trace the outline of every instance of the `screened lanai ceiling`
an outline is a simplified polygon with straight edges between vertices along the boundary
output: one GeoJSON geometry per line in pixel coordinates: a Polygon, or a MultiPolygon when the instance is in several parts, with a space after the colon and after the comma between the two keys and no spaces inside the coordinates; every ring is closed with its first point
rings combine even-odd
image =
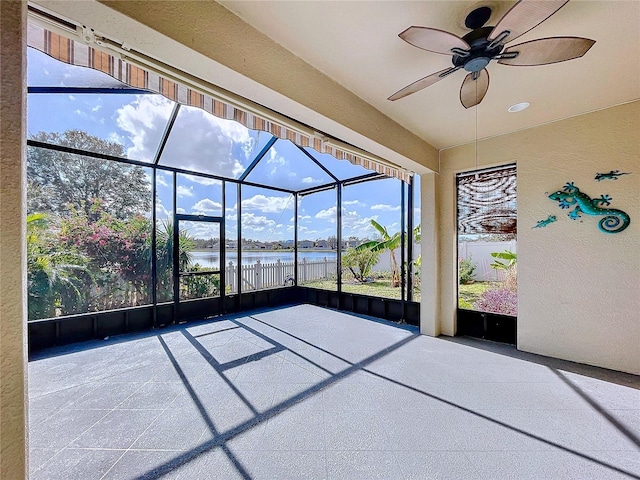
{"type": "Polygon", "coordinates": [[[66,130],[82,130],[104,141],[83,145],[83,149],[106,155],[115,155],[110,145],[114,143],[121,144],[128,159],[226,179],[242,180],[249,184],[261,185],[291,192],[297,192],[333,185],[338,181],[346,181],[380,174],[344,160],[339,160],[328,154],[322,154],[309,147],[302,148],[287,140],[279,139],[265,131],[251,130],[236,121],[219,118],[197,107],[181,105],[161,95],[127,85],[102,72],[89,68],[67,64],[33,48],[28,48],[29,113],[28,118],[29,139],[45,140],[42,132],[47,132],[46,142],[73,148],[59,130],[62,123],[66,130]],[[35,114],[46,111],[56,111],[58,116],[35,114]]]}
{"type": "MultiPolygon", "coordinates": [[[[197,174],[205,174],[293,192],[298,192],[332,185],[339,181],[378,176],[376,172],[326,154],[322,154],[309,147],[302,148],[287,140],[279,139],[267,132],[249,129],[236,121],[218,118],[200,108],[182,105],[163,96],[124,84],[105,73],[89,68],[67,64],[33,48],[28,48],[28,77],[29,97],[29,137],[38,141],[39,132],[58,132],[59,117],[39,114],[52,108],[57,112],[66,112],[65,128],[82,130],[105,141],[88,145],[87,149],[106,156],[113,153],[105,146],[114,141],[123,144],[128,159],[179,169],[197,174]],[[91,122],[86,120],[99,116],[101,121],[91,122]]],[[[64,136],[49,135],[46,141],[64,146],[64,136]]]]}
{"type": "MultiPolygon", "coordinates": [[[[156,62],[146,63],[112,52],[108,47],[110,40],[100,37],[91,42],[81,35],[82,41],[78,41],[80,27],[30,7],[31,16],[28,28],[28,45],[33,48],[71,66],[89,67],[93,72],[65,71],[63,66],[52,67],[53,74],[34,73],[34,84],[30,86],[29,92],[43,94],[69,94],[73,93],[94,94],[116,93],[146,96],[141,101],[153,104],[155,114],[164,109],[161,120],[168,122],[152,161],[158,165],[170,165],[175,168],[185,168],[173,148],[180,143],[180,130],[186,131],[192,127],[204,137],[216,136],[215,131],[220,129],[232,139],[232,143],[250,138],[251,149],[245,144],[242,148],[248,162],[253,149],[258,150],[258,156],[263,157],[267,152],[256,147],[267,145],[271,136],[283,141],[290,141],[300,149],[310,147],[317,153],[328,153],[337,159],[344,160],[386,176],[396,177],[410,183],[412,173],[295,121],[213,85],[207,86],[197,79],[176,78],[172,72],[166,73],[156,62]],[[198,115],[213,126],[213,132],[197,122],[198,115]],[[77,78],[65,83],[65,79],[72,76],[77,78]],[[108,75],[99,79],[101,72],[108,75]],[[181,105],[187,108],[180,113],[181,105]],[[164,148],[169,145],[166,157],[164,148]],[[224,121],[217,122],[214,117],[224,121]],[[165,98],[154,97],[158,94],[165,98]]],[[[190,166],[195,171],[244,181],[251,171],[258,166],[254,157],[243,171],[242,161],[226,165],[213,165],[205,159],[212,152],[205,150],[189,157],[190,166]]],[[[273,186],[291,191],[301,190],[293,178],[297,172],[290,170],[286,182],[288,187],[273,186]]],[[[322,174],[315,177],[307,175],[301,176],[307,185],[317,183],[322,174]]],[[[327,173],[314,156],[303,151],[303,156],[327,173]]],[[[150,162],[149,151],[145,158],[138,161],[150,162]]],[[[266,161],[276,161],[270,152],[266,161]]],[[[332,180],[337,181],[335,176],[328,174],[332,180]]]]}

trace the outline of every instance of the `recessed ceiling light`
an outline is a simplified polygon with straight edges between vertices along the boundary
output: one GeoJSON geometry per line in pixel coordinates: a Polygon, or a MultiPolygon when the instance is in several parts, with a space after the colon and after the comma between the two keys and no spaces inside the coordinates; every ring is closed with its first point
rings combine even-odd
{"type": "Polygon", "coordinates": [[[521,102],[513,105],[508,108],[508,111],[512,113],[519,112],[523,110],[524,110],[530,106],[530,102],[521,102]]]}

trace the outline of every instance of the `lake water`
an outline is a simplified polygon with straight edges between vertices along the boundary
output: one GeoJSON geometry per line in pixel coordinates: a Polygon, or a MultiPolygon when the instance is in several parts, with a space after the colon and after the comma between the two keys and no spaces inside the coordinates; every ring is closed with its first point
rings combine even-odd
{"type": "MultiPolygon", "coordinates": [[[[243,265],[256,263],[257,260],[264,264],[269,263],[275,263],[279,260],[284,263],[294,261],[294,251],[250,251],[242,253],[242,257],[243,265]]],[[[191,253],[193,263],[199,263],[201,266],[211,268],[219,268],[220,259],[219,254],[211,252],[193,251],[191,253]]],[[[336,251],[299,251],[298,261],[302,261],[303,258],[309,261],[318,261],[326,258],[329,260],[335,260],[337,256],[336,251]]],[[[227,266],[231,262],[237,266],[237,253],[234,251],[226,251],[226,262],[227,266]]]]}
{"type": "MultiPolygon", "coordinates": [[[[275,263],[279,260],[283,263],[294,262],[294,251],[249,251],[242,253],[242,257],[243,265],[255,264],[258,259],[263,264],[275,263]]],[[[219,269],[220,258],[218,253],[202,251],[192,251],[191,253],[193,263],[198,263],[203,267],[219,269]]],[[[308,261],[320,261],[326,258],[329,260],[335,260],[337,256],[336,252],[331,250],[323,251],[310,251],[300,250],[298,260],[300,263],[304,258],[308,261]]],[[[380,255],[378,263],[372,267],[372,271],[390,271],[390,266],[389,253],[385,252],[380,255]]],[[[237,266],[237,252],[233,251],[226,251],[226,264],[232,263],[237,266]]],[[[400,253],[396,250],[396,260],[400,263],[400,253]]],[[[417,252],[416,257],[419,253],[419,248],[416,248],[417,252]]]]}

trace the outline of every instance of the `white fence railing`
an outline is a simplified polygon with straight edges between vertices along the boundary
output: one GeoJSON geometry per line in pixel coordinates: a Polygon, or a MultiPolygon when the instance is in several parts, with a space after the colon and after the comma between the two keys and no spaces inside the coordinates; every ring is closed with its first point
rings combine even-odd
{"type": "MultiPolygon", "coordinates": [[[[287,279],[294,277],[294,262],[282,262],[278,260],[274,263],[263,263],[258,259],[255,264],[242,265],[241,272],[242,291],[251,291],[284,286],[287,279]]],[[[310,261],[304,258],[298,264],[298,283],[303,284],[310,281],[327,279],[336,274],[337,264],[336,259],[326,259],[310,261]]],[[[238,266],[229,261],[225,271],[225,276],[227,288],[227,293],[236,293],[238,289],[238,266]]]]}

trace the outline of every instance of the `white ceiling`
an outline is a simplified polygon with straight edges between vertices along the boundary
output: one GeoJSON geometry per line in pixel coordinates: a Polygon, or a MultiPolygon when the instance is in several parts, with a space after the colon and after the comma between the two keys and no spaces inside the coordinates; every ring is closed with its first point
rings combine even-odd
{"type": "Polygon", "coordinates": [[[422,91],[395,102],[387,101],[388,96],[414,81],[451,65],[450,57],[418,49],[400,39],[397,35],[411,25],[427,26],[449,31],[461,36],[469,31],[463,26],[466,13],[483,4],[493,8],[493,14],[488,24],[493,25],[516,2],[484,1],[300,1],[290,2],[265,0],[256,2],[222,0],[222,4],[253,26],[399,123],[439,149],[470,142],[476,138],[476,114],[478,138],[494,136],[635,100],[640,98],[640,1],[598,1],[572,0],[549,19],[513,43],[518,43],[549,36],[579,36],[593,39],[597,42],[584,57],[563,63],[534,67],[515,67],[491,63],[488,67],[490,78],[489,91],[479,107],[466,110],[459,102],[459,90],[466,72],[459,71],[422,91]],[[521,113],[507,113],[508,106],[523,101],[531,102],[531,107],[521,113]]]}

